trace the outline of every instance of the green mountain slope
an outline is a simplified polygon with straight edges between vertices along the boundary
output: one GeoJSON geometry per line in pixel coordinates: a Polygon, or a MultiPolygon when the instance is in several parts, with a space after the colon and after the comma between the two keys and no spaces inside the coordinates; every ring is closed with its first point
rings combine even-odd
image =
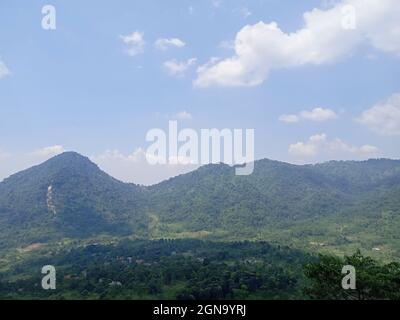
{"type": "Polygon", "coordinates": [[[137,186],[123,183],[107,175],[88,159],[76,153],[64,153],[40,165],[14,175],[0,183],[0,242],[2,247],[23,245],[35,242],[46,242],[66,237],[81,238],[103,233],[115,235],[124,235],[146,228],[141,224],[145,221],[143,211],[138,209],[143,207],[143,190],[137,186]]]}
{"type": "Polygon", "coordinates": [[[360,247],[372,254],[385,257],[400,256],[400,241],[397,235],[400,224],[400,162],[382,159],[359,162],[333,162],[317,165],[298,166],[269,160],[256,161],[253,176],[235,176],[234,169],[224,165],[212,165],[201,168],[197,171],[172,179],[150,188],[152,209],[159,218],[160,234],[185,235],[188,230],[193,234],[203,234],[213,237],[232,240],[239,239],[250,239],[274,241],[297,246],[309,250],[349,253],[360,247]]]}
{"type": "Polygon", "coordinates": [[[236,176],[234,168],[222,164],[205,166],[193,172],[179,176],[150,187],[144,187],[123,183],[109,176],[86,158],[74,153],[65,153],[37,166],[14,175],[0,183],[0,249],[22,247],[34,243],[53,242],[62,238],[83,239],[105,235],[116,237],[130,236],[144,238],[204,238],[228,240],[264,240],[288,244],[309,250],[352,253],[358,246],[376,255],[400,257],[400,240],[397,235],[400,224],[400,161],[382,159],[359,162],[331,162],[315,165],[298,166],[270,160],[256,161],[254,173],[249,176],[236,176]]]}
{"type": "Polygon", "coordinates": [[[297,170],[290,166],[269,161],[256,162],[254,175],[247,177],[235,176],[233,168],[223,165],[212,165],[204,167],[197,171],[165,182],[151,188],[153,208],[158,213],[162,220],[168,223],[179,222],[184,223],[184,229],[188,228],[194,231],[206,229],[222,229],[243,231],[243,228],[256,228],[277,220],[296,219],[300,216],[306,217],[312,215],[314,210],[323,211],[334,202],[341,201],[344,195],[338,195],[329,186],[324,179],[307,169],[301,168],[297,170]],[[314,205],[318,201],[318,208],[314,205]]]}
{"type": "Polygon", "coordinates": [[[185,221],[188,227],[195,228],[239,227],[236,223],[243,227],[262,227],[269,223],[290,222],[312,218],[320,218],[336,214],[340,211],[358,206],[369,201],[371,206],[387,209],[395,210],[398,203],[397,193],[400,186],[400,161],[391,161],[389,167],[386,160],[373,160],[365,162],[348,162],[330,163],[314,166],[297,166],[269,160],[262,160],[255,163],[254,173],[249,176],[235,176],[233,168],[223,165],[214,165],[206,166],[194,172],[172,179],[150,188],[153,208],[165,222],[185,221]]]}

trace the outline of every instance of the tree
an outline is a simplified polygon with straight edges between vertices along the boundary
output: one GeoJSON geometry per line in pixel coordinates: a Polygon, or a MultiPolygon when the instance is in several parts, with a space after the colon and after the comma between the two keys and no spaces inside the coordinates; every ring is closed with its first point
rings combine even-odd
{"type": "Polygon", "coordinates": [[[331,300],[396,300],[400,299],[400,264],[396,263],[391,263],[383,266],[371,258],[363,256],[359,250],[353,255],[342,258],[325,255],[320,255],[318,262],[309,263],[305,267],[305,274],[308,279],[308,284],[304,290],[304,292],[310,299],[331,300]],[[342,272],[342,268],[347,265],[352,265],[356,271],[356,289],[345,290],[342,286],[342,280],[345,275],[342,272]]]}

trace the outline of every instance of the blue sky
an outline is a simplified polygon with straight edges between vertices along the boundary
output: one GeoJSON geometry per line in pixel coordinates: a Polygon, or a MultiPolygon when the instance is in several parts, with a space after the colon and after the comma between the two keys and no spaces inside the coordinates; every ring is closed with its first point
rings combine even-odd
{"type": "Polygon", "coordinates": [[[255,158],[268,158],[297,163],[310,163],[335,159],[364,159],[378,157],[399,158],[400,135],[400,13],[394,0],[367,0],[362,8],[359,0],[329,1],[234,0],[162,1],[21,1],[1,0],[0,9],[0,179],[19,170],[42,161],[64,150],[75,150],[90,157],[109,173],[125,181],[150,184],[194,168],[181,166],[150,168],[139,158],[140,153],[148,144],[145,140],[146,132],[153,128],[167,128],[169,119],[178,119],[181,127],[200,128],[255,128],[255,158]],[[325,16],[335,17],[341,4],[355,5],[358,25],[354,30],[343,31],[335,26],[324,26],[325,16]],[[44,30],[41,25],[43,5],[52,4],[56,10],[56,30],[44,30]],[[223,64],[232,61],[239,71],[233,75],[223,64]],[[302,16],[315,8],[320,10],[311,15],[309,24],[302,16]],[[156,41],[163,39],[165,47],[156,46],[156,41]],[[240,48],[232,42],[237,38],[241,40],[240,48]],[[311,39],[304,37],[310,33],[316,36],[311,39]],[[271,27],[270,22],[276,22],[277,28],[271,27]],[[291,118],[292,124],[282,120],[291,118]]]}

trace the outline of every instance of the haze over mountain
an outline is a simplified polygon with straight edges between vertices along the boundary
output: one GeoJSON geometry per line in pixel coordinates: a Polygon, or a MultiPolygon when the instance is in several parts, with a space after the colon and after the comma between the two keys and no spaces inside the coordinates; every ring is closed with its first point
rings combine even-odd
{"type": "Polygon", "coordinates": [[[260,239],[303,247],[345,251],[360,247],[370,250],[377,249],[386,255],[399,256],[400,242],[398,232],[400,224],[400,161],[383,159],[358,162],[352,161],[332,162],[316,165],[298,166],[270,160],[256,161],[254,173],[249,176],[236,176],[234,168],[221,164],[207,165],[193,172],[173,178],[151,187],[144,187],[121,182],[106,174],[87,158],[73,152],[68,152],[55,157],[40,165],[18,173],[0,183],[0,236],[1,250],[27,246],[34,243],[50,243],[64,238],[87,239],[104,235],[119,237],[130,236],[144,238],[205,238],[227,240],[260,239]]]}

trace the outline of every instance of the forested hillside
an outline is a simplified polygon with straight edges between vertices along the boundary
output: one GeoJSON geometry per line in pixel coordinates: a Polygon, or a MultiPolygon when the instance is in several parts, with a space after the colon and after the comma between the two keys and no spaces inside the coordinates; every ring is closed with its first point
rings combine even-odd
{"type": "Polygon", "coordinates": [[[142,209],[144,205],[143,190],[137,186],[120,182],[103,172],[93,163],[79,154],[70,152],[55,157],[40,165],[16,174],[0,183],[0,248],[15,247],[37,243],[50,242],[64,238],[86,238],[103,233],[120,236],[135,233],[139,234],[146,229],[146,218],[145,213],[142,209]]]}
{"type": "Polygon", "coordinates": [[[256,299],[291,299],[303,297],[302,288],[304,284],[303,265],[316,260],[301,252],[284,247],[274,247],[265,242],[217,243],[195,240],[163,240],[161,241],[124,241],[116,245],[90,245],[70,250],[66,249],[59,252],[46,252],[16,265],[0,277],[0,299],[160,299],[256,299]],[[57,290],[45,291],[40,287],[42,266],[49,264],[57,267],[57,290]]]}
{"type": "Polygon", "coordinates": [[[313,256],[300,251],[281,246],[274,246],[264,242],[214,242],[195,240],[169,240],[149,241],[137,240],[135,241],[122,241],[117,244],[108,245],[90,244],[73,248],[67,248],[38,251],[29,258],[14,264],[5,272],[0,273],[0,299],[108,299],[168,299],[189,300],[276,299],[313,299],[344,300],[399,299],[400,280],[400,263],[383,264],[363,255],[359,252],[343,258],[327,255],[313,256]],[[42,266],[50,264],[56,268],[56,290],[43,290],[41,286],[42,266]],[[342,290],[342,269],[344,265],[353,265],[357,271],[357,287],[352,290],[342,290]]]}
{"type": "Polygon", "coordinates": [[[103,237],[119,238],[128,237],[147,239],[176,238],[197,238],[219,240],[262,240],[289,245],[306,250],[339,253],[350,253],[359,248],[378,258],[387,259],[400,257],[400,237],[397,232],[400,226],[400,161],[388,160],[372,160],[361,162],[331,162],[322,164],[298,166],[270,160],[256,161],[254,173],[249,176],[236,176],[234,168],[221,164],[206,165],[197,170],[150,187],[144,187],[120,182],[103,172],[88,159],[76,153],[69,152],[58,156],[40,165],[14,175],[0,183],[0,249],[24,248],[33,245],[51,243],[67,239],[87,239],[103,237]]]}

